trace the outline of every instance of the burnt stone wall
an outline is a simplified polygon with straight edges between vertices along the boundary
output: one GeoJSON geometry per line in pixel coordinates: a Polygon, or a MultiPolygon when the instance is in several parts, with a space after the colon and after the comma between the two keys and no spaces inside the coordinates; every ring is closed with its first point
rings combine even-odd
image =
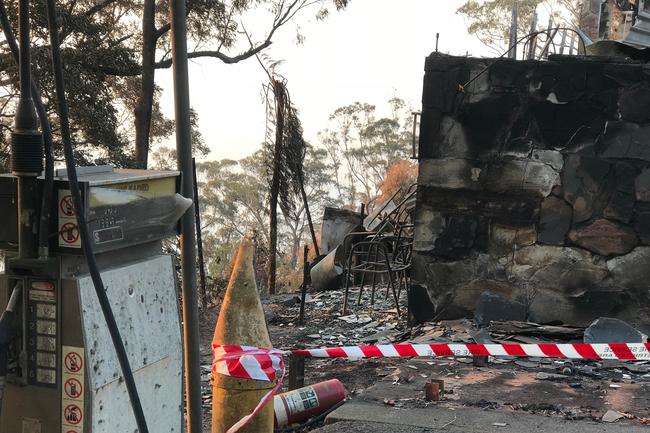
{"type": "Polygon", "coordinates": [[[585,324],[600,316],[617,316],[634,323],[650,323],[650,66],[598,58],[556,57],[546,62],[460,58],[432,54],[426,61],[419,154],[420,160],[411,296],[415,318],[472,316],[480,295],[487,290],[508,299],[516,309],[522,307],[528,321],[585,324]]]}

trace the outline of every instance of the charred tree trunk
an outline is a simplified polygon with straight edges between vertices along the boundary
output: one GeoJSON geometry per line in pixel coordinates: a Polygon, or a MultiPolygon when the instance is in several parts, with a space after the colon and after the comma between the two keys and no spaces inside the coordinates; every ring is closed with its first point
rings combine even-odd
{"type": "Polygon", "coordinates": [[[280,84],[274,81],[275,93],[276,127],[273,167],[270,194],[270,216],[269,239],[268,274],[268,286],[269,294],[275,294],[276,284],[276,274],[277,266],[276,262],[277,250],[277,211],[280,188],[280,175],[282,152],[283,147],[284,119],[285,95],[283,90],[279,88],[280,84]]]}
{"type": "Polygon", "coordinates": [[[300,179],[300,184],[301,194],[304,204],[306,215],[307,220],[314,247],[315,255],[316,257],[320,256],[320,252],[313,224],[309,207],[308,200],[305,190],[304,183],[304,179],[300,179]]]}
{"type": "Polygon", "coordinates": [[[155,85],[155,52],[156,48],[155,7],[155,0],[144,0],[142,21],[143,27],[142,64],[141,91],[135,110],[135,152],[136,164],[138,168],[147,168],[151,125],[152,114],[155,85]]]}

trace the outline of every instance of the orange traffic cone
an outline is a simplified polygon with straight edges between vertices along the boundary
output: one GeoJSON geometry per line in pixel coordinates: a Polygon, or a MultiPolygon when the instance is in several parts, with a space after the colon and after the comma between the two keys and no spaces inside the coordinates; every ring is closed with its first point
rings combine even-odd
{"type": "MultiPolygon", "coordinates": [[[[212,344],[223,345],[240,345],[269,348],[271,345],[264,314],[256,284],[253,265],[254,245],[251,239],[246,237],[239,247],[217,323],[212,344]]],[[[212,433],[224,433],[239,420],[253,411],[260,401],[273,387],[273,383],[231,377],[213,373],[212,433]]],[[[252,421],[239,431],[243,433],[272,433],[274,426],[274,414],[272,400],[262,411],[257,414],[252,421]]]]}

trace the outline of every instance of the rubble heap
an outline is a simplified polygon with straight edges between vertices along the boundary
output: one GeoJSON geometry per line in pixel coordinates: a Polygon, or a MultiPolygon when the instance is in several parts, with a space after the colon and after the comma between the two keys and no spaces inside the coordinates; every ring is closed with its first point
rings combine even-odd
{"type": "Polygon", "coordinates": [[[650,267],[650,130],[650,69],[647,65],[614,59],[552,56],[548,62],[478,59],[443,56],[436,53],[427,58],[420,137],[418,194],[410,303],[418,320],[473,316],[480,295],[487,291],[505,302],[504,310],[516,311],[521,316],[506,319],[586,325],[599,316],[621,317],[634,324],[650,323],[650,267]]]}

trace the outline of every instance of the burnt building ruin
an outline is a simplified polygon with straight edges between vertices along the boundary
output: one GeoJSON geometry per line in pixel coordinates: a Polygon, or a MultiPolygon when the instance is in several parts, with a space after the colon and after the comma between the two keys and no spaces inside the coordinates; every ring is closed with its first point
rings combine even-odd
{"type": "Polygon", "coordinates": [[[650,66],[643,63],[608,58],[556,56],[545,62],[483,59],[444,56],[434,52],[426,61],[419,149],[419,170],[410,306],[416,319],[472,317],[481,294],[491,293],[515,319],[584,325],[601,316],[618,317],[633,323],[650,323],[650,122],[650,66]]]}

